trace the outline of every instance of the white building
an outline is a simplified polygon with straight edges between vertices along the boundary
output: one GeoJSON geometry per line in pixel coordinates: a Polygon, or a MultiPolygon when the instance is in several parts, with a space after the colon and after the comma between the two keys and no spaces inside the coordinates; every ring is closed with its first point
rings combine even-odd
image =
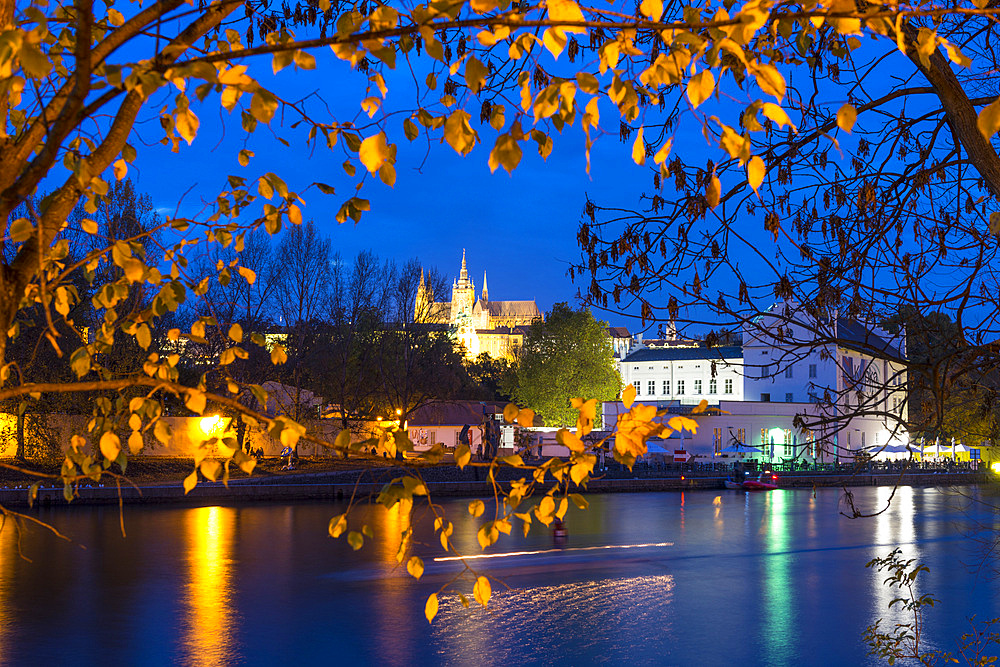
{"type": "MultiPolygon", "coordinates": [[[[793,459],[831,463],[865,450],[872,453],[886,446],[898,447],[907,445],[905,346],[902,335],[895,337],[876,327],[868,327],[841,317],[816,318],[794,303],[779,303],[744,326],[742,346],[708,347],[694,340],[640,341],[619,366],[624,383],[635,386],[638,401],[669,409],[672,414],[685,414],[703,399],[720,410],[695,416],[700,425],[697,435],[676,432],[661,448],[686,452],[701,458],[724,457],[722,450],[736,442],[761,449],[752,457],[774,460],[793,459]]],[[[609,402],[605,406],[605,428],[612,428],[624,406],[609,402]]]]}
{"type": "Polygon", "coordinates": [[[813,404],[805,423],[817,426],[821,424],[835,435],[839,447],[851,449],[906,444],[905,424],[907,416],[906,394],[905,337],[895,337],[877,327],[865,326],[837,315],[821,318],[811,315],[795,303],[779,303],[744,327],[743,349],[745,374],[744,397],[751,401],[813,404]]]}
{"type": "Polygon", "coordinates": [[[637,398],[643,401],[674,401],[683,405],[696,405],[704,399],[716,404],[719,400],[744,400],[743,353],[739,346],[730,346],[709,348],[692,341],[667,341],[663,343],[650,341],[651,345],[640,343],[618,364],[623,383],[635,385],[637,398]]]}

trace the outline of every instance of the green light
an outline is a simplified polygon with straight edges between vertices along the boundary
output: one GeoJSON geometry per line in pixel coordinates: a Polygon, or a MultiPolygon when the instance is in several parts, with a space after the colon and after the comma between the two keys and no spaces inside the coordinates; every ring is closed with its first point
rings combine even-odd
{"type": "Polygon", "coordinates": [[[785,441],[785,430],[780,428],[773,428],[768,431],[768,443],[779,444],[787,444],[785,441]]]}

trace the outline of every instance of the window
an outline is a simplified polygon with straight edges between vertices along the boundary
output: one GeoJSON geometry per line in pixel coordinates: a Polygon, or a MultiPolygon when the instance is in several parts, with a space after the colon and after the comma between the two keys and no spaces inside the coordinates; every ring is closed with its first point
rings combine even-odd
{"type": "Polygon", "coordinates": [[[786,393],[785,396],[785,403],[789,403],[793,402],[793,393],[786,393]]]}
{"type": "Polygon", "coordinates": [[[746,432],[745,428],[737,428],[737,440],[741,443],[746,444],[746,432]]]}
{"type": "Polygon", "coordinates": [[[761,399],[760,397],[761,402],[770,402],[771,398],[769,393],[761,393],[761,399]]]}
{"type": "Polygon", "coordinates": [[[699,395],[702,393],[702,379],[694,379],[694,394],[699,395]]]}
{"type": "Polygon", "coordinates": [[[793,378],[793,367],[791,366],[787,366],[789,367],[786,367],[784,375],[786,379],[789,379],[793,378]]]}
{"type": "Polygon", "coordinates": [[[763,428],[762,427],[760,431],[761,437],[761,444],[762,448],[765,445],[769,444],[767,438],[767,429],[763,428]]]}
{"type": "Polygon", "coordinates": [[[436,437],[436,432],[434,431],[429,431],[428,438],[429,436],[429,443],[432,445],[437,444],[436,437]]]}
{"type": "Polygon", "coordinates": [[[649,380],[648,383],[648,395],[652,396],[655,395],[655,380],[649,380]]]}
{"type": "Polygon", "coordinates": [[[668,380],[663,380],[662,387],[662,391],[663,395],[668,396],[669,396],[670,392],[670,381],[668,380]]]}
{"type": "Polygon", "coordinates": [[[641,382],[637,380],[633,384],[635,388],[636,394],[637,396],[641,395],[641,382]]]}
{"type": "Polygon", "coordinates": [[[981,460],[981,449],[970,449],[970,460],[981,460]]]}
{"type": "Polygon", "coordinates": [[[713,378],[709,380],[709,394],[716,394],[717,392],[717,383],[716,379],[713,378]]]}
{"type": "Polygon", "coordinates": [[[817,368],[816,364],[811,364],[809,365],[808,376],[810,378],[816,378],[817,376],[817,368]]]}
{"type": "Polygon", "coordinates": [[[724,379],[724,394],[733,394],[733,379],[724,379]]]}
{"type": "Polygon", "coordinates": [[[684,395],[684,380],[678,380],[677,383],[677,394],[680,395],[684,395]]]}
{"type": "Polygon", "coordinates": [[[714,451],[715,455],[720,455],[722,447],[722,427],[717,427],[713,429],[713,437],[714,451]]]}

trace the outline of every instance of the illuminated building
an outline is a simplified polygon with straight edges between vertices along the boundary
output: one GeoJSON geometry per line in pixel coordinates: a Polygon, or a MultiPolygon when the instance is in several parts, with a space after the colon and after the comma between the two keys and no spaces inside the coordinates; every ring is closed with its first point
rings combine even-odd
{"type": "Polygon", "coordinates": [[[469,358],[474,358],[483,352],[494,358],[511,358],[517,348],[521,346],[528,326],[544,317],[534,300],[508,301],[494,301],[489,299],[486,275],[484,271],[482,292],[477,300],[475,284],[468,273],[464,249],[459,277],[453,282],[451,301],[437,302],[430,286],[426,284],[422,273],[416,298],[414,317],[415,322],[448,325],[454,332],[456,338],[464,347],[469,358]]]}

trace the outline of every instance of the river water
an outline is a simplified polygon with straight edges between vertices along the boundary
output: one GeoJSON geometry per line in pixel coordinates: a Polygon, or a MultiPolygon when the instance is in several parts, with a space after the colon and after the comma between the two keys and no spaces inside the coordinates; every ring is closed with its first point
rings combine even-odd
{"type": "MultiPolygon", "coordinates": [[[[865,510],[889,509],[873,518],[846,519],[841,490],[780,490],[766,493],[716,492],[592,495],[588,511],[570,510],[567,548],[555,549],[547,530],[505,536],[487,552],[495,557],[470,562],[492,577],[493,598],[485,611],[472,600],[470,580],[455,583],[473,604],[466,610],[455,595],[445,596],[432,626],[422,616],[425,597],[462,572],[459,562],[434,560],[445,555],[415,509],[416,552],[427,561],[424,577],[416,582],[395,561],[396,545],[380,538],[402,526],[398,513],[362,507],[353,520],[369,523],[379,538],[358,552],[326,535],[327,521],[345,507],[335,503],[186,508],[125,508],[123,539],[116,508],[66,507],[43,510],[37,515],[74,540],[69,544],[36,528],[16,532],[9,522],[0,535],[0,664],[203,665],[362,664],[515,665],[520,663],[694,665],[871,665],[861,634],[877,618],[900,619],[886,608],[893,595],[864,563],[897,547],[931,567],[918,586],[942,601],[927,614],[927,648],[953,649],[973,613],[984,619],[1000,616],[1000,590],[982,542],[1000,528],[992,489],[945,490],[905,487],[889,502],[890,488],[854,488],[857,506],[865,510]]],[[[475,525],[462,500],[443,503],[456,527],[453,538],[465,553],[476,553],[475,525]]]]}

